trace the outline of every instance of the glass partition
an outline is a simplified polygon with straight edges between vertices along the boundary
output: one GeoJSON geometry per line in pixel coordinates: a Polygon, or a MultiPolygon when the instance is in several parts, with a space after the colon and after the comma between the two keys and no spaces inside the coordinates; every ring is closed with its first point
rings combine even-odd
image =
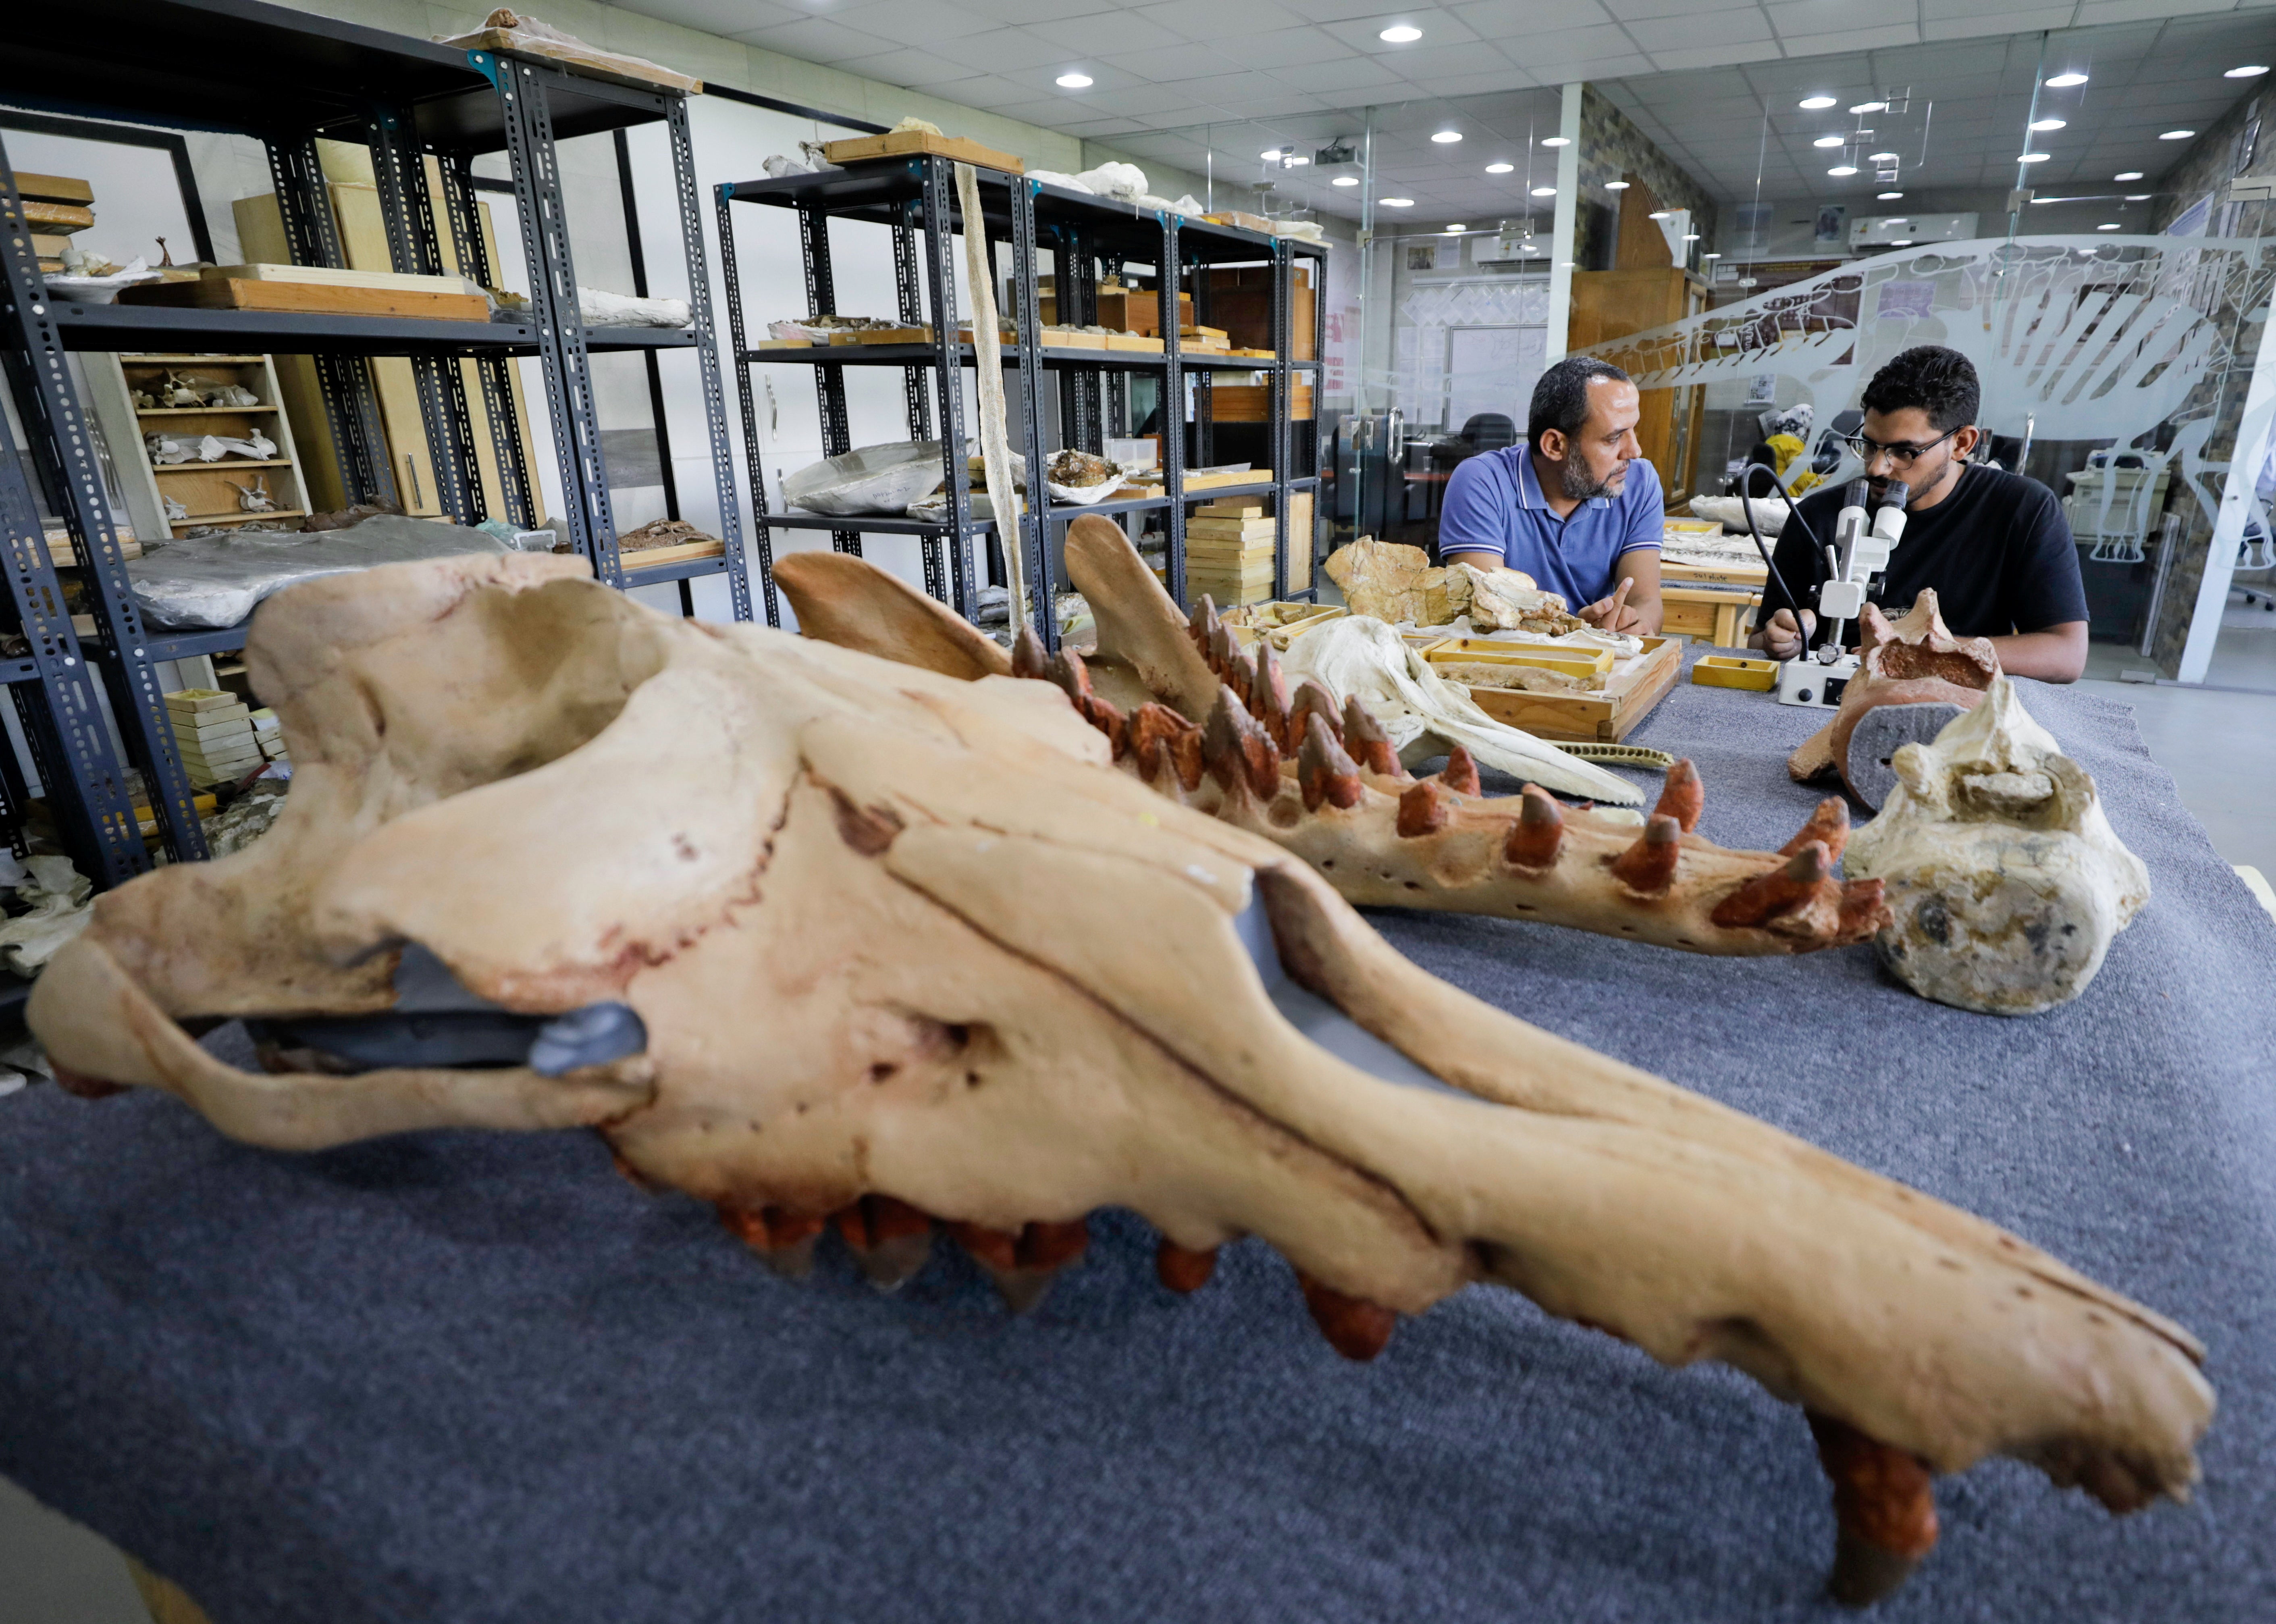
{"type": "Polygon", "coordinates": [[[1981,378],[1988,457],[2056,490],[2077,541],[2096,638],[2124,641],[2171,672],[2179,665],[2240,443],[2253,448],[2222,537],[2243,565],[2270,566],[2264,477],[2272,404],[2247,421],[2247,398],[2276,275],[2276,242],[2262,239],[2098,235],[1984,239],[1886,253],[1589,350],[1628,369],[1645,389],[1741,383],[1766,412],[1812,407],[1815,464],[1830,481],[1852,477],[1855,459],[1837,452],[1835,417],[1856,407],[1864,384],[1896,353],[1917,344],[1946,345],[1969,354],[1981,378]]]}

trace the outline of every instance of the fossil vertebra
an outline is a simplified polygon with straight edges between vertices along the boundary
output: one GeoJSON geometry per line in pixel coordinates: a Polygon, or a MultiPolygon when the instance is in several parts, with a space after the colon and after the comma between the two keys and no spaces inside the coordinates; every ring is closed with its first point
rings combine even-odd
{"type": "Polygon", "coordinates": [[[1838,773],[1845,784],[1867,807],[1878,808],[1896,781],[1890,762],[1902,744],[1933,739],[1954,717],[1976,706],[2001,672],[1996,652],[1988,638],[1956,638],[1942,620],[1935,590],[1923,588],[1907,614],[1892,623],[1875,604],[1867,603],[1861,613],[1861,664],[1845,688],[1834,716],[1788,758],[1789,775],[1801,783],[1838,773]]]}
{"type": "Polygon", "coordinates": [[[1976,708],[1953,719],[1930,743],[1905,743],[1893,755],[1895,787],[1878,816],[1855,832],[1849,869],[1885,883],[1893,921],[1876,937],[1883,962],[1905,983],[1929,998],[1984,1013],[2037,1013],[2078,997],[2098,972],[2111,941],[2149,899],[2147,869],[2115,836],[2100,808],[2093,780],[2022,708],[2011,679],[1999,678],[1976,708]]]}
{"type": "Polygon", "coordinates": [[[915,1268],[941,1226],[1020,1301],[1080,1252],[1088,1212],[1120,1204],[1161,1229],[1164,1282],[1192,1287],[1220,1244],[1253,1233],[1285,1254],[1332,1345],[1366,1357],[1409,1315],[1472,1283],[1501,1284],[1674,1364],[1724,1359],[1813,1415],[1843,1532],[1835,1589],[1858,1599],[1898,1582],[1935,1537],[1928,1476],[2009,1453],[2124,1511],[2187,1490],[2213,1400],[2189,1334],[1992,1226],[1484,1006],[1409,965],[1299,860],[1105,769],[1107,743],[1041,683],[954,679],[784,634],[671,618],[587,580],[581,559],[518,553],[395,565],[296,585],[258,611],[245,657],[300,767],[277,826],[243,853],[142,876],[100,899],[94,922],[38,981],[28,1015],[66,1087],[144,1084],[178,1094],[235,1138],[300,1150],[421,1127],[600,1127],[628,1172],[716,1203],[734,1233],[793,1271],[827,1224],[888,1284],[915,1268]],[[262,1024],[269,1074],[242,1073],[201,1050],[182,1023],[231,1016],[262,1024]],[[1375,1044],[1364,1070],[1306,1035],[1331,1030],[1375,1044]],[[488,1062],[420,1063],[438,1043],[488,1062]]]}

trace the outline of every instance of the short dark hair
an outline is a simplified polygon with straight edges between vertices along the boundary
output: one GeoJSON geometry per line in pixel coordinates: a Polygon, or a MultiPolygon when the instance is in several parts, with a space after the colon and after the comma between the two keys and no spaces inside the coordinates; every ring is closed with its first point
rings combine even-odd
{"type": "Polygon", "coordinates": [[[1529,444],[1537,448],[1543,434],[1552,429],[1572,438],[1578,434],[1588,417],[1589,385],[1597,379],[1628,383],[1630,375],[1608,361],[1588,356],[1571,356],[1554,363],[1541,375],[1531,398],[1528,426],[1529,444]]]}
{"type": "Polygon", "coordinates": [[[1865,410],[1884,414],[1915,407],[1924,410],[1933,429],[1940,435],[1976,423],[1980,406],[1980,386],[1976,368],[1964,354],[1949,347],[1931,345],[1905,349],[1878,371],[1865,389],[1861,401],[1865,410]]]}

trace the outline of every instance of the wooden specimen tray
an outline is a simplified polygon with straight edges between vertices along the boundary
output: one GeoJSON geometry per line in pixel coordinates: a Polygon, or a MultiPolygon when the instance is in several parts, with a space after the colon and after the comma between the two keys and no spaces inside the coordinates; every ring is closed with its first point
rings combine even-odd
{"type": "Polygon", "coordinates": [[[1617,665],[1605,677],[1602,693],[1547,694],[1513,690],[1472,689],[1473,701],[1491,717],[1546,740],[1596,743],[1622,742],[1673,685],[1681,669],[1682,644],[1673,637],[1645,637],[1642,654],[1617,665]]]}
{"type": "Polygon", "coordinates": [[[1124,351],[1159,354],[1165,353],[1164,340],[1158,338],[1114,332],[1104,335],[1104,348],[1112,351],[1124,351]]]}
{"type": "Polygon", "coordinates": [[[1720,590],[1703,586],[1663,585],[1663,634],[1691,635],[1717,647],[1737,647],[1743,641],[1748,611],[1760,605],[1760,593],[1720,590]]]}
{"type": "Polygon", "coordinates": [[[823,155],[830,163],[846,167],[916,155],[938,156],[981,167],[1016,175],[1025,173],[1021,158],[986,148],[966,138],[938,135],[921,131],[897,131],[880,135],[846,139],[823,144],[823,155]]]}
{"type": "Polygon", "coordinates": [[[370,316],[392,316],[448,321],[487,322],[489,302],[480,295],[216,277],[193,282],[138,285],[120,290],[120,302],[200,307],[311,312],[370,316]]]}
{"type": "Polygon", "coordinates": [[[619,563],[625,570],[633,571],[722,555],[725,550],[724,542],[715,538],[667,546],[619,552],[619,563]]]}
{"type": "Polygon", "coordinates": [[[1693,667],[1691,679],[1695,685],[1711,686],[1767,693],[1777,685],[1777,661],[1711,655],[1703,656],[1693,667]]]}
{"type": "Polygon", "coordinates": [[[1348,611],[1339,605],[1276,600],[1240,606],[1225,620],[1237,645],[1246,647],[1268,637],[1276,649],[1285,650],[1292,641],[1321,623],[1345,616],[1348,611]]]}
{"type": "Polygon", "coordinates": [[[1433,664],[1460,663],[1525,665],[1583,679],[1609,672],[1616,660],[1612,649],[1570,650],[1486,638],[1451,638],[1428,650],[1425,657],[1433,664]]]}
{"type": "Polygon", "coordinates": [[[934,335],[930,325],[911,327],[846,330],[832,333],[830,341],[831,346],[932,343],[934,335]]]}

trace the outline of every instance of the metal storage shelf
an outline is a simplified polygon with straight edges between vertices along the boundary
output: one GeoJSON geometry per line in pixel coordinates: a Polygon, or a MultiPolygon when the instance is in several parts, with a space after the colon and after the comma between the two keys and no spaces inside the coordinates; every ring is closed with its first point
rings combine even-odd
{"type": "MultiPolygon", "coordinates": [[[[1324,262],[1324,247],[1078,193],[1023,177],[978,169],[980,227],[990,241],[1011,244],[1011,307],[999,313],[1022,338],[998,352],[1020,399],[1020,450],[1032,468],[1044,462],[1041,376],[1058,377],[1062,444],[1094,452],[1122,427],[1123,388],[1104,389],[1107,375],[1158,376],[1160,401],[1176,404],[1177,431],[1162,435],[1165,496],[1023,513],[1018,539],[1036,594],[1035,625],[1047,649],[1058,647],[1049,527],[1085,515],[1163,510],[1167,573],[1172,596],[1184,599],[1186,506],[1233,493],[1275,497],[1274,596],[1287,596],[1290,496],[1317,487],[1316,475],[1295,476],[1292,406],[1297,376],[1319,373],[1318,361],[1293,361],[1294,262],[1324,262]],[[1213,376],[1223,371],[1268,374],[1272,392],[1267,428],[1271,482],[1184,492],[1186,375],[1195,375],[1196,444],[1207,462],[1213,376]],[[1095,325],[1100,264],[1153,266],[1159,307],[1172,313],[1162,353],[1043,346],[1037,254],[1053,250],[1058,315],[1070,326],[1095,325]],[[1271,267],[1271,357],[1185,353],[1176,339],[1179,285],[1197,271],[1263,262],[1271,267]]],[[[846,366],[901,368],[907,436],[940,441],[952,512],[944,522],[769,513],[756,422],[747,384],[741,423],[768,621],[778,625],[770,530],[829,529],[837,550],[859,554],[863,532],[921,537],[927,592],[973,618],[977,589],[970,538],[994,534],[992,523],[969,519],[963,473],[968,452],[960,368],[975,363],[975,347],[960,340],[951,238],[967,227],[947,158],[920,156],[809,174],[720,185],[716,199],[733,356],[743,368],[778,362],[812,367],[820,401],[825,456],[852,449],[844,379],[846,366]],[[735,258],[735,203],[789,210],[798,216],[810,315],[838,314],[828,226],[834,218],[882,224],[891,230],[899,321],[935,333],[930,343],[759,350],[748,345],[735,258]]],[[[1207,278],[1195,285],[1195,322],[1205,322],[1207,278]]],[[[1306,553],[1316,553],[1320,515],[1316,505],[1306,553]]],[[[1324,337],[1316,304],[1313,347],[1317,356],[1324,337]]]]}
{"type": "MultiPolygon", "coordinates": [[[[552,60],[455,49],[254,0],[85,0],[71,7],[18,8],[6,27],[15,102],[178,129],[190,113],[199,128],[251,135],[265,143],[293,260],[310,266],[344,263],[316,152],[318,136],[368,145],[393,270],[432,275],[444,268],[426,164],[439,163],[442,205],[485,284],[499,283],[482,250],[472,161],[482,153],[507,154],[532,299],[527,320],[489,323],[55,301],[48,296],[0,151],[0,339],[39,475],[63,514],[96,628],[84,645],[73,627],[20,462],[0,458],[0,508],[17,627],[33,648],[29,660],[0,664],[71,855],[102,887],[149,864],[91,674],[100,673],[132,761],[144,774],[168,852],[178,861],[207,854],[197,815],[153,669],[156,663],[242,648],[246,626],[145,634],[108,510],[92,432],[63,356],[72,350],[311,353],[352,501],[396,494],[369,376],[348,357],[409,356],[439,499],[445,513],[469,525],[486,516],[460,359],[475,360],[507,515],[534,522],[533,482],[511,410],[510,358],[539,360],[572,543],[603,581],[624,587],[727,574],[736,618],[751,618],[685,95],[590,75],[552,60]],[[588,357],[626,350],[656,354],[683,348],[695,352],[705,397],[724,553],[679,564],[626,568],[617,550],[588,357]],[[669,132],[694,323],[686,330],[584,327],[576,306],[557,140],[660,122],[669,132]]],[[[0,825],[19,843],[27,790],[12,751],[0,750],[0,825]]]]}
{"type": "MultiPolygon", "coordinates": [[[[140,350],[179,344],[241,344],[270,353],[418,356],[535,356],[541,353],[538,330],[528,323],[455,322],[306,313],[208,309],[145,305],[78,305],[58,300],[50,308],[69,352],[140,350]]],[[[689,330],[641,328],[588,328],[587,349],[594,353],[694,347],[698,341],[689,330]]]]}
{"type": "MultiPolygon", "coordinates": [[[[931,344],[913,343],[898,345],[857,345],[819,346],[810,349],[757,349],[741,353],[740,359],[746,365],[770,362],[813,365],[894,366],[937,366],[937,353],[931,344]]],[[[1167,366],[1165,353],[1039,346],[1040,363],[1048,369],[1160,370],[1167,366]]],[[[1183,366],[1245,371],[1272,371],[1276,363],[1265,357],[1232,357],[1187,353],[1180,356],[1183,366]]],[[[1019,345],[1001,345],[1002,362],[1009,368],[1023,364],[1019,345]]],[[[958,345],[959,359],[965,367],[975,363],[975,351],[969,344],[958,345]]],[[[1316,362],[1290,363],[1296,369],[1315,368],[1316,362]]]]}

